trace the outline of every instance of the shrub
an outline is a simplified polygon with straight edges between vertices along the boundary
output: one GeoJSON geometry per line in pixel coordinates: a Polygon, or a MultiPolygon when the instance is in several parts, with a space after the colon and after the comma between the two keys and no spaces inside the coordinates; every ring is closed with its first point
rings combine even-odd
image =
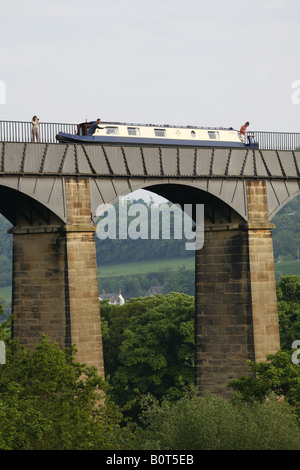
{"type": "Polygon", "coordinates": [[[195,394],[186,396],[175,403],[164,401],[160,406],[157,402],[149,405],[144,413],[145,427],[140,436],[141,446],[145,449],[170,450],[291,450],[300,450],[299,430],[296,418],[290,406],[285,403],[271,401],[263,403],[236,405],[223,399],[210,395],[200,397],[195,394]]]}

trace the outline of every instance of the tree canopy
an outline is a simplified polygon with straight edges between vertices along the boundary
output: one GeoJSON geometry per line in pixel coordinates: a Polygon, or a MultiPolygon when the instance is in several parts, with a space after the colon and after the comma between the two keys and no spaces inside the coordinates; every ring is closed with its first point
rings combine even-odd
{"type": "Polygon", "coordinates": [[[108,386],[98,374],[95,368],[78,363],[74,359],[75,348],[61,349],[57,343],[51,344],[44,336],[39,344],[32,350],[21,346],[18,342],[10,340],[5,325],[1,325],[0,337],[6,341],[6,363],[0,366],[0,450],[31,450],[114,449],[130,447],[131,429],[123,422],[122,426],[123,417],[118,407],[109,400],[106,394],[108,386]]]}
{"type": "Polygon", "coordinates": [[[277,300],[279,321],[281,349],[286,351],[290,351],[293,343],[296,340],[300,340],[300,276],[283,276],[276,285],[277,293],[277,300]]]}
{"type": "Polygon", "coordinates": [[[185,294],[171,293],[167,295],[159,295],[142,298],[132,299],[121,306],[117,306],[101,303],[101,311],[103,326],[103,342],[106,373],[110,376],[110,381],[113,388],[112,395],[118,403],[123,404],[130,400],[136,399],[140,394],[153,393],[158,399],[167,395],[170,399],[181,396],[183,389],[194,381],[194,298],[185,294]]]}

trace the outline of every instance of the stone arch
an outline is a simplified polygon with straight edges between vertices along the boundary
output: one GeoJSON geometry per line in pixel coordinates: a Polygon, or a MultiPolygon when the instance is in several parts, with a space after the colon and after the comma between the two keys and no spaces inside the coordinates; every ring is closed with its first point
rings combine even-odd
{"type": "Polygon", "coordinates": [[[296,197],[300,195],[300,189],[298,181],[266,181],[266,188],[268,204],[268,212],[269,220],[272,220],[275,215],[289,202],[296,197]]]}
{"type": "Polygon", "coordinates": [[[46,178],[40,179],[28,177],[24,178],[6,178],[1,181],[0,186],[0,212],[14,225],[61,225],[67,221],[66,213],[65,200],[64,179],[59,180],[54,178],[46,178]]]}
{"type": "Polygon", "coordinates": [[[244,182],[240,181],[216,181],[212,182],[199,180],[173,180],[161,178],[160,180],[135,180],[115,181],[91,180],[91,202],[92,220],[96,220],[97,206],[104,204],[113,204],[118,201],[118,197],[123,197],[139,189],[143,189],[151,191],[165,198],[175,204],[205,204],[206,217],[208,222],[224,224],[233,222],[240,223],[248,221],[248,213],[246,201],[246,188],[244,182]]]}
{"type": "Polygon", "coordinates": [[[159,195],[164,197],[174,203],[178,203],[183,206],[185,204],[204,204],[205,224],[221,225],[225,225],[229,223],[241,223],[245,221],[243,217],[225,201],[212,192],[206,191],[202,188],[190,185],[179,185],[175,183],[171,183],[167,185],[163,184],[157,184],[150,187],[149,189],[159,195]]]}
{"type": "Polygon", "coordinates": [[[270,219],[271,220],[279,213],[282,208],[294,199],[300,196],[300,190],[299,190],[293,194],[288,196],[285,200],[281,202],[271,214],[270,219]]]}
{"type": "Polygon", "coordinates": [[[33,226],[56,225],[60,225],[64,223],[61,217],[60,217],[42,202],[36,199],[22,191],[11,187],[0,184],[0,211],[13,226],[33,226]]]}

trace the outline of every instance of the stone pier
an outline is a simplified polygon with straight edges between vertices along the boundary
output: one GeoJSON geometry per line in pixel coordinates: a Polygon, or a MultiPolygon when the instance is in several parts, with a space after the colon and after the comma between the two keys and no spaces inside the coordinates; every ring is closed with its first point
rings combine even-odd
{"type": "Polygon", "coordinates": [[[66,179],[66,199],[68,223],[60,225],[18,226],[12,229],[13,237],[13,312],[15,316],[13,327],[13,338],[30,347],[34,346],[40,339],[43,332],[49,340],[58,342],[61,347],[73,345],[77,348],[76,361],[84,362],[89,366],[96,366],[100,375],[104,376],[97,270],[94,233],[95,229],[91,222],[89,179],[71,179],[66,179]]]}
{"type": "Polygon", "coordinates": [[[200,393],[211,392],[221,396],[231,396],[226,384],[231,379],[238,378],[247,372],[246,361],[264,361],[267,354],[276,353],[280,348],[273,253],[271,229],[273,225],[268,222],[266,190],[265,181],[248,181],[247,186],[247,201],[249,221],[246,223],[238,220],[222,225],[206,223],[204,246],[196,255],[196,349],[195,353],[196,369],[196,384],[200,393]]]}

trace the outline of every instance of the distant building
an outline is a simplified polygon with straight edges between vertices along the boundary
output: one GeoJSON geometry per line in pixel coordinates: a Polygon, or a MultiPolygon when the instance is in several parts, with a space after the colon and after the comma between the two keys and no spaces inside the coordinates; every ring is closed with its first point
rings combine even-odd
{"type": "Polygon", "coordinates": [[[122,305],[126,302],[125,301],[121,293],[121,290],[119,290],[119,293],[107,293],[103,290],[99,297],[99,300],[102,301],[107,299],[109,300],[109,304],[116,305],[122,305]]]}
{"type": "Polygon", "coordinates": [[[162,293],[162,286],[150,286],[148,290],[145,295],[147,296],[152,295],[157,295],[162,293]]]}

